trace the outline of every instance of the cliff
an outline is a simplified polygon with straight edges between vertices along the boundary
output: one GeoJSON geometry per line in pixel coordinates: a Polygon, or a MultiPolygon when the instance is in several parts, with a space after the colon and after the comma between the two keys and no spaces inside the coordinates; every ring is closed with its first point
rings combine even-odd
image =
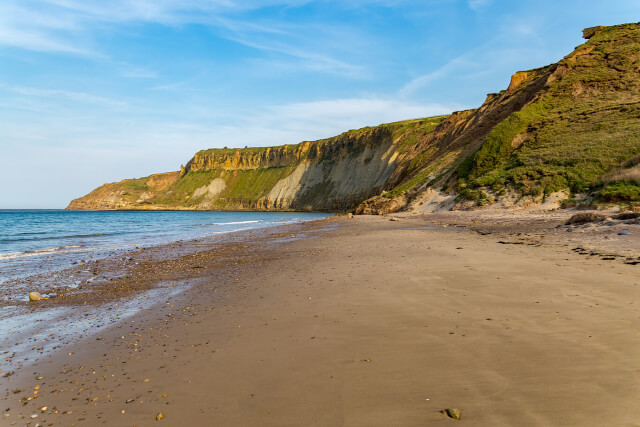
{"type": "Polygon", "coordinates": [[[103,185],[85,196],[71,202],[68,209],[167,209],[355,211],[359,213],[385,213],[404,209],[461,208],[495,204],[503,206],[542,202],[553,194],[560,194],[571,203],[578,201],[632,203],[640,200],[640,24],[628,24],[610,27],[593,27],[583,31],[587,42],[557,63],[537,69],[515,73],[507,89],[488,96],[480,108],[440,117],[404,121],[349,131],[329,139],[268,148],[212,149],[198,152],[180,171],[103,185]]]}
{"type": "MultiPolygon", "coordinates": [[[[257,210],[325,210],[336,211],[352,209],[363,200],[380,192],[393,181],[392,176],[398,165],[397,141],[393,141],[402,125],[391,124],[346,132],[334,138],[279,147],[234,149],[211,149],[198,152],[180,171],[103,185],[86,196],[71,202],[68,209],[174,209],[257,210]]],[[[428,122],[440,122],[437,117],[428,122]]]]}

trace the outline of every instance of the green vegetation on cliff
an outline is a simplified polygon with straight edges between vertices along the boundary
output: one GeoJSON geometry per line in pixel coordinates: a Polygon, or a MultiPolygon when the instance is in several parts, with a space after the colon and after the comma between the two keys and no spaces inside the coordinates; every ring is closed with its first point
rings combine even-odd
{"type": "MultiPolygon", "coordinates": [[[[627,160],[640,152],[640,77],[637,71],[640,67],[640,27],[637,23],[602,29],[587,42],[550,69],[548,86],[535,100],[494,127],[477,153],[458,168],[459,189],[487,187],[498,194],[508,185],[514,186],[521,194],[537,196],[568,188],[575,193],[584,193],[601,189],[603,175],[618,167],[627,160]]],[[[610,200],[615,200],[611,195],[614,190],[605,188],[601,194],[610,200]]],[[[626,191],[627,200],[639,200],[633,191],[626,191]]]]}

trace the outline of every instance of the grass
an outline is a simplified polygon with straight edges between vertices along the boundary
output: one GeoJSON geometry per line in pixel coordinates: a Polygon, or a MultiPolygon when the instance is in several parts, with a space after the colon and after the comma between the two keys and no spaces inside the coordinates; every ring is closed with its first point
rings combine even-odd
{"type": "Polygon", "coordinates": [[[148,177],[143,178],[127,180],[121,184],[125,191],[130,190],[136,192],[143,192],[148,190],[147,184],[148,177]]]}
{"type": "Polygon", "coordinates": [[[397,148],[397,152],[401,154],[406,152],[412,148],[422,139],[426,138],[448,115],[438,116],[421,119],[410,120],[391,123],[382,126],[389,128],[392,131],[394,139],[399,139],[397,148]]]}
{"type": "Polygon", "coordinates": [[[298,165],[289,165],[291,166],[250,170],[224,171],[223,178],[227,184],[227,188],[220,194],[220,198],[233,199],[250,199],[254,200],[267,196],[269,192],[279,180],[291,174],[298,165]]]}
{"type": "Polygon", "coordinates": [[[156,201],[162,204],[172,206],[178,206],[183,204],[186,206],[190,206],[196,204],[198,200],[190,200],[193,193],[196,189],[209,184],[217,175],[217,171],[207,171],[189,172],[167,189],[162,197],[156,201]]]}
{"type": "MultiPolygon", "coordinates": [[[[624,162],[634,158],[639,162],[640,146],[640,79],[635,71],[640,65],[640,26],[634,24],[605,30],[560,62],[567,69],[551,85],[543,96],[507,118],[492,129],[478,152],[471,158],[466,159],[458,168],[459,190],[487,187],[497,190],[511,184],[523,194],[540,195],[567,188],[576,193],[595,191],[602,187],[603,177],[620,168],[624,162]]],[[[636,171],[621,171],[610,176],[607,181],[624,181],[637,182],[640,173],[636,171]]],[[[633,189],[617,184],[607,192],[609,198],[626,197],[635,194],[633,189]]]]}

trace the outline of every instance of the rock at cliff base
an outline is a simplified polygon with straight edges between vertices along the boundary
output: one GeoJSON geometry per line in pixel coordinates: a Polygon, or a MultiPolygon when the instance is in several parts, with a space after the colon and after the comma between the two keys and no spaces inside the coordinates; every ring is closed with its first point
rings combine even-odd
{"type": "Polygon", "coordinates": [[[348,213],[347,215],[348,219],[352,219],[353,218],[353,214],[352,213],[348,213]]]}
{"type": "Polygon", "coordinates": [[[32,301],[39,301],[43,299],[43,296],[39,293],[34,291],[29,293],[29,300],[32,301]]]}
{"type": "Polygon", "coordinates": [[[565,224],[566,225],[580,224],[584,224],[594,222],[599,222],[604,220],[605,216],[601,214],[590,212],[585,213],[581,213],[571,216],[565,224]]]}
{"type": "Polygon", "coordinates": [[[640,218],[640,213],[636,212],[623,212],[612,217],[613,219],[618,220],[629,220],[636,219],[640,218]]]}
{"type": "Polygon", "coordinates": [[[461,412],[459,409],[455,408],[448,408],[443,411],[442,412],[446,414],[449,417],[456,420],[460,420],[461,418],[461,412]]]}

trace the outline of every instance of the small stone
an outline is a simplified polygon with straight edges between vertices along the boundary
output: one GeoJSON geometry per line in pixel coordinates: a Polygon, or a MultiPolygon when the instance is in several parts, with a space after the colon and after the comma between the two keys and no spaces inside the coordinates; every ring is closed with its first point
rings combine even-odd
{"type": "Polygon", "coordinates": [[[395,217],[391,217],[390,220],[391,221],[399,221],[401,220],[395,217]]]}
{"type": "Polygon", "coordinates": [[[627,231],[621,231],[623,232],[619,232],[618,235],[630,235],[631,233],[627,231]]]}
{"type": "Polygon", "coordinates": [[[443,411],[443,412],[452,419],[459,420],[461,419],[461,412],[459,409],[455,408],[448,408],[443,411]]]}
{"type": "Polygon", "coordinates": [[[29,297],[30,301],[39,301],[43,299],[43,296],[38,292],[37,292],[34,291],[29,293],[29,297]]]}
{"type": "Polygon", "coordinates": [[[158,413],[156,416],[156,420],[162,420],[164,417],[165,416],[161,413],[158,413]]]}
{"type": "Polygon", "coordinates": [[[352,219],[353,218],[353,214],[352,213],[348,213],[347,215],[348,219],[352,219]]]}

